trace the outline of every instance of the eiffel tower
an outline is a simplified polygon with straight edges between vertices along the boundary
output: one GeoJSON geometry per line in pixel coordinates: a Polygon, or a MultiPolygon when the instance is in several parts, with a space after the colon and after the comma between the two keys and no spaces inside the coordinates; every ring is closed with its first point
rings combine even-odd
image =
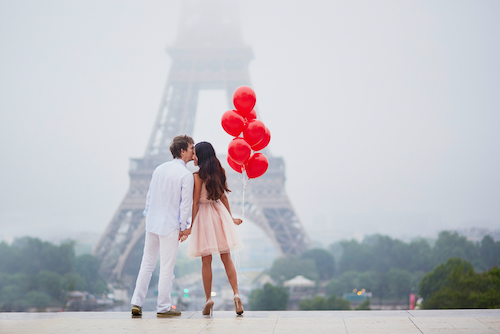
{"type": "MultiPolygon", "coordinates": [[[[173,46],[167,49],[172,59],[172,64],[151,137],[143,158],[131,159],[130,170],[130,188],[92,253],[101,260],[101,272],[112,281],[128,281],[125,276],[136,276],[138,269],[144,244],[145,222],[142,214],[152,173],[159,164],[172,159],[169,147],[173,137],[182,133],[192,136],[197,108],[198,91],[209,89],[224,89],[230,106],[232,106],[232,95],[236,88],[242,85],[251,86],[247,67],[253,56],[252,49],[244,44],[238,20],[235,16],[236,10],[234,1],[222,0],[187,0],[183,5],[177,38],[173,46]]],[[[282,158],[273,156],[266,150],[269,163],[268,171],[262,176],[249,181],[245,189],[246,197],[242,204],[243,183],[240,175],[232,170],[227,163],[225,156],[219,157],[226,170],[229,188],[233,191],[228,196],[233,213],[245,210],[245,217],[260,227],[271,240],[282,256],[298,255],[309,247],[310,242],[301,225],[285,192],[285,165],[282,158]]],[[[220,117],[225,110],[221,110],[221,114],[213,117],[220,117]]]]}

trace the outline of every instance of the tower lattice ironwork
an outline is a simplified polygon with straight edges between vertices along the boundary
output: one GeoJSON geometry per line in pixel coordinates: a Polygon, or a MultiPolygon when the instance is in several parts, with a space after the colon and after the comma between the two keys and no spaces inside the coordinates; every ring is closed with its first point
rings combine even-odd
{"type": "MultiPolygon", "coordinates": [[[[92,253],[101,260],[101,272],[111,280],[124,280],[124,270],[132,261],[138,269],[144,236],[145,224],[142,214],[152,172],[159,164],[172,159],[169,149],[171,141],[176,135],[185,134],[192,136],[197,108],[198,91],[208,89],[224,89],[230,106],[232,103],[232,95],[235,89],[243,84],[251,87],[247,64],[254,58],[251,48],[244,44],[239,23],[235,16],[234,2],[217,0],[193,0],[184,2],[176,42],[168,50],[172,63],[167,82],[150,140],[143,158],[131,159],[130,172],[130,188],[92,253]]],[[[266,151],[269,161],[269,169],[263,176],[249,181],[245,190],[246,196],[244,204],[245,216],[261,228],[272,241],[281,254],[286,256],[299,254],[309,247],[309,240],[303,229],[285,192],[285,165],[282,158],[272,156],[266,151]]],[[[240,212],[243,208],[241,193],[243,185],[238,174],[227,165],[225,157],[220,157],[221,162],[225,164],[229,186],[232,191],[229,196],[231,208],[235,212],[240,212]]]]}

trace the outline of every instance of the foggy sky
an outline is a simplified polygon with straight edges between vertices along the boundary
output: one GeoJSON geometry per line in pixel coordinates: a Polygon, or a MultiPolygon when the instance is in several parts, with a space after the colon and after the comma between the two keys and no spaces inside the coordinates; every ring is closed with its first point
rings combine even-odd
{"type": "MultiPolygon", "coordinates": [[[[269,1],[258,0],[239,3],[243,37],[256,55],[249,68],[260,118],[272,132],[271,153],[285,158],[287,193],[310,238],[327,245],[330,241],[381,232],[395,237],[428,236],[442,229],[466,228],[475,226],[493,229],[500,227],[500,93],[500,1],[269,1]]],[[[143,157],[172,61],[164,51],[175,39],[181,1],[18,1],[0,1],[0,240],[27,234],[44,238],[78,231],[103,232],[129,187],[128,158],[143,157]]],[[[217,151],[224,153],[231,138],[220,127],[220,117],[227,107],[220,91],[202,91],[193,139],[213,142],[217,151]]]]}

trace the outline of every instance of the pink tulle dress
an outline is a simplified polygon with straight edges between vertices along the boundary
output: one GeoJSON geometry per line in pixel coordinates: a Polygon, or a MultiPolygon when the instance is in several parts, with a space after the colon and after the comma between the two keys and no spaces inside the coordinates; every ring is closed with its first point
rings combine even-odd
{"type": "Polygon", "coordinates": [[[228,211],[224,205],[220,200],[210,200],[206,198],[208,194],[204,183],[203,182],[200,196],[197,214],[194,221],[187,250],[187,255],[192,258],[214,254],[223,254],[243,248],[243,244],[236,225],[228,211]]]}

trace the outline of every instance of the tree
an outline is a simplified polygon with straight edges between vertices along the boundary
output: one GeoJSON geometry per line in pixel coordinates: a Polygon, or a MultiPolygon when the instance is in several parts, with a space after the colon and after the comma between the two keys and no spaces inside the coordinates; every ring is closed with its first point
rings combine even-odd
{"type": "Polygon", "coordinates": [[[479,252],[482,260],[485,264],[488,269],[489,269],[500,264],[500,241],[495,242],[491,236],[487,235],[482,240],[479,248],[479,252]]]}
{"type": "Polygon", "coordinates": [[[39,272],[36,279],[38,291],[44,292],[45,293],[54,299],[60,299],[63,292],[64,287],[63,283],[64,281],[62,276],[55,272],[43,270],[44,271],[39,272]]]}
{"type": "Polygon", "coordinates": [[[370,298],[368,298],[360,304],[359,305],[355,310],[370,310],[370,298]]]}
{"type": "Polygon", "coordinates": [[[472,263],[476,266],[480,267],[480,269],[484,269],[485,266],[480,257],[479,250],[473,242],[467,240],[465,236],[460,236],[457,232],[445,231],[439,232],[439,236],[433,249],[433,260],[434,266],[445,262],[451,258],[459,258],[472,263]]]}
{"type": "Polygon", "coordinates": [[[267,282],[262,289],[253,289],[249,297],[250,310],[286,310],[288,302],[289,294],[285,287],[278,287],[274,286],[267,282]]]}
{"type": "Polygon", "coordinates": [[[341,296],[345,293],[353,292],[353,289],[363,289],[360,286],[359,279],[360,273],[356,271],[349,271],[344,273],[337,279],[333,279],[327,284],[326,289],[326,293],[329,295],[337,295],[341,296]]]}
{"type": "Polygon", "coordinates": [[[75,260],[75,265],[76,273],[82,277],[85,281],[87,285],[85,290],[94,293],[101,294],[107,290],[107,284],[101,276],[99,272],[100,265],[99,260],[95,257],[89,254],[85,254],[78,256],[75,260]]]}
{"type": "Polygon", "coordinates": [[[407,270],[394,268],[389,270],[387,278],[388,279],[389,291],[390,295],[396,299],[405,298],[410,294],[412,286],[412,276],[407,270]]]}
{"type": "Polygon", "coordinates": [[[317,248],[313,249],[307,251],[303,253],[301,257],[304,259],[310,259],[314,261],[316,269],[321,280],[327,280],[332,278],[335,272],[335,260],[332,254],[322,249],[317,248]]]}
{"type": "Polygon", "coordinates": [[[444,286],[447,286],[449,283],[449,276],[453,269],[458,268],[462,268],[462,271],[467,272],[473,271],[473,267],[469,262],[462,260],[458,258],[451,258],[445,263],[438,265],[434,270],[423,277],[419,285],[419,291],[420,295],[424,298],[424,301],[429,298],[444,286]]]}
{"type": "Polygon", "coordinates": [[[421,283],[421,291],[425,290],[425,295],[423,303],[423,308],[430,309],[482,308],[500,308],[500,269],[495,267],[488,272],[477,274],[474,270],[472,266],[469,262],[458,259],[450,259],[445,264],[438,266],[435,270],[424,277],[421,283]],[[439,288],[432,286],[435,282],[439,288]]]}
{"type": "Polygon", "coordinates": [[[31,291],[26,294],[25,299],[30,306],[35,307],[38,309],[44,309],[50,304],[51,298],[46,293],[39,291],[31,291]]]}
{"type": "Polygon", "coordinates": [[[293,278],[300,275],[312,280],[317,280],[319,277],[314,260],[310,259],[305,259],[295,256],[289,257],[279,258],[274,261],[269,273],[272,279],[277,282],[282,282],[293,278]]]}
{"type": "Polygon", "coordinates": [[[342,298],[338,298],[334,295],[332,295],[328,298],[322,297],[320,296],[316,296],[312,299],[306,299],[302,300],[299,304],[299,308],[302,310],[350,310],[351,308],[350,302],[342,298]]]}

